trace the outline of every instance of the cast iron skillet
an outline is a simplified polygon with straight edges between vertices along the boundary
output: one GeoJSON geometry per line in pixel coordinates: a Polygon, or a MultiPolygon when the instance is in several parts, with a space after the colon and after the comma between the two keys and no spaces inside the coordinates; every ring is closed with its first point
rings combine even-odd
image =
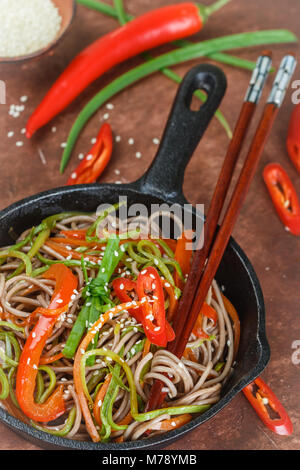
{"type": "MultiPolygon", "coordinates": [[[[66,211],[95,211],[99,203],[115,203],[120,195],[128,196],[128,204],[137,203],[145,204],[150,210],[150,204],[175,203],[182,205],[187,202],[182,192],[182,187],[185,168],[198,143],[220,103],[226,90],[226,78],[221,70],[211,65],[201,65],[191,69],[186,76],[178,92],[157,154],[152,164],[144,176],[135,182],[127,185],[101,184],[93,184],[59,188],[35,195],[14,204],[0,213],[0,246],[10,243],[9,231],[12,227],[16,233],[22,233],[25,229],[37,224],[48,215],[66,211]],[[201,89],[207,93],[207,100],[198,111],[192,111],[190,107],[193,91],[201,89]]],[[[215,415],[244,387],[261,373],[268,362],[270,353],[265,333],[265,314],[263,296],[257,277],[247,257],[235,241],[231,238],[216,277],[218,282],[225,287],[227,295],[239,312],[241,323],[241,337],[240,346],[234,370],[224,387],[220,401],[207,411],[179,429],[151,438],[134,442],[126,442],[121,444],[82,442],[56,437],[34,429],[11,416],[4,410],[0,408],[0,420],[19,434],[41,447],[56,449],[109,450],[121,450],[163,448],[215,415]]],[[[202,217],[192,209],[193,218],[202,217]]]]}

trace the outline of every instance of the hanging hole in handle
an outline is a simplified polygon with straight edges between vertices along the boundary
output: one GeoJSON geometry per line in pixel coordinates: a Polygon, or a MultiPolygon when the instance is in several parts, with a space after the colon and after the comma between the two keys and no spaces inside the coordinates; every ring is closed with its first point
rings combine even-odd
{"type": "Polygon", "coordinates": [[[193,111],[194,112],[198,112],[203,104],[206,100],[207,98],[207,94],[204,90],[200,89],[196,89],[193,94],[190,102],[188,105],[189,110],[193,111]]]}

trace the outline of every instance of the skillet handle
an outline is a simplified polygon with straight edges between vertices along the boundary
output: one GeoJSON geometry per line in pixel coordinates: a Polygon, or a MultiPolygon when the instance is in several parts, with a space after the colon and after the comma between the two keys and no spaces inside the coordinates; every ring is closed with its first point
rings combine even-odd
{"type": "Polygon", "coordinates": [[[207,64],[201,64],[191,69],[184,78],[179,88],[157,153],[153,162],[147,171],[135,184],[140,192],[170,200],[183,200],[182,188],[185,169],[199,142],[220,104],[225,93],[227,85],[226,77],[220,68],[207,64]],[[199,89],[206,91],[207,99],[198,111],[191,110],[190,106],[194,92],[199,89]]]}

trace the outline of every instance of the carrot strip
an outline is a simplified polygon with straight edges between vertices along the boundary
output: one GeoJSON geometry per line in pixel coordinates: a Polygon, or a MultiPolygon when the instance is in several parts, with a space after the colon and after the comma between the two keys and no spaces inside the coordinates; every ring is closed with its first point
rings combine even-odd
{"type": "Polygon", "coordinates": [[[222,294],[222,297],[225,308],[229,315],[233,323],[234,337],[234,359],[236,356],[238,351],[240,338],[240,322],[237,311],[233,305],[229,300],[229,299],[222,294]]]}
{"type": "MultiPolygon", "coordinates": [[[[133,419],[130,411],[120,422],[116,423],[117,424],[121,426],[125,425],[129,425],[132,421],[133,419]]],[[[112,433],[113,434],[119,431],[116,430],[113,430],[112,433]]]]}
{"type": "MultiPolygon", "coordinates": [[[[67,246],[63,246],[63,245],[50,240],[49,240],[44,244],[58,253],[67,258],[67,257],[71,256],[72,259],[80,260],[82,256],[82,253],[79,253],[73,250],[68,250],[67,246]]],[[[99,259],[99,258],[89,255],[84,255],[84,258],[86,258],[90,261],[97,263],[99,259]]]]}
{"type": "Polygon", "coordinates": [[[105,379],[104,383],[103,384],[99,389],[96,396],[94,403],[93,410],[94,417],[97,423],[100,427],[102,426],[101,415],[101,409],[103,401],[110,383],[112,378],[112,374],[108,374],[105,379]]]}
{"type": "Polygon", "coordinates": [[[64,357],[62,353],[58,353],[58,354],[51,356],[48,357],[46,356],[41,357],[39,363],[40,365],[44,365],[52,363],[64,357]]]}
{"type": "Polygon", "coordinates": [[[149,429],[154,430],[169,431],[178,428],[191,421],[191,417],[192,418],[190,414],[185,414],[166,420],[161,421],[150,426],[149,429]]]}
{"type": "Polygon", "coordinates": [[[151,345],[152,344],[148,338],[146,336],[146,338],[143,350],[142,357],[143,358],[149,353],[151,345]]]}
{"type": "MultiPolygon", "coordinates": [[[[99,329],[102,328],[105,323],[114,316],[122,311],[122,310],[130,308],[130,303],[125,302],[109,310],[100,317],[89,330],[79,346],[75,355],[73,371],[74,371],[74,383],[81,409],[85,420],[87,431],[94,442],[100,442],[100,437],[96,428],[92,417],[90,411],[81,378],[81,363],[82,355],[85,354],[87,348],[99,329]]],[[[142,302],[136,302],[135,304],[131,303],[134,306],[140,306],[142,302]]]]}
{"type": "MultiPolygon", "coordinates": [[[[179,264],[181,268],[182,272],[185,278],[189,274],[191,267],[191,262],[193,251],[192,249],[187,249],[187,244],[191,244],[193,231],[188,229],[187,231],[183,232],[182,236],[178,239],[175,252],[175,259],[179,264]]],[[[183,290],[185,284],[176,271],[174,277],[175,282],[176,286],[183,290]]]]}

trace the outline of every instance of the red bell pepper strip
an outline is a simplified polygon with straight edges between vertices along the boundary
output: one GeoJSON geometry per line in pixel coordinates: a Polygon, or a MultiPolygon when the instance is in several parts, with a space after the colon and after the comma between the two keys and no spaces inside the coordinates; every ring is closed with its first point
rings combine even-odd
{"type": "MultiPolygon", "coordinates": [[[[57,320],[58,316],[40,316],[38,321],[27,339],[23,350],[21,354],[17,372],[16,383],[16,396],[21,409],[26,416],[38,422],[49,422],[59,417],[65,412],[65,408],[63,396],[63,386],[59,386],[47,400],[44,404],[37,404],[34,399],[34,395],[36,383],[36,377],[41,356],[44,347],[47,339],[50,335],[57,320]]],[[[77,278],[73,275],[72,271],[62,264],[54,264],[42,275],[46,279],[52,279],[56,281],[55,289],[48,310],[55,310],[63,308],[69,304],[74,291],[77,287],[77,278]]]]}
{"type": "Polygon", "coordinates": [[[300,235],[300,203],[295,189],[285,170],[284,170],[280,164],[274,163],[266,166],[263,172],[263,178],[279,217],[286,228],[288,230],[295,235],[300,235]]]}
{"type": "Polygon", "coordinates": [[[72,173],[67,182],[67,185],[82,184],[95,183],[104,170],[109,162],[112,154],[113,146],[113,141],[111,128],[109,124],[105,122],[102,126],[97,136],[96,141],[89,153],[85,157],[78,166],[72,173]]]}
{"type": "Polygon", "coordinates": [[[249,401],[264,424],[272,431],[280,435],[290,435],[293,431],[293,425],[285,409],[269,386],[259,377],[243,389],[243,393],[249,401]],[[278,416],[278,418],[271,418],[266,406],[267,403],[278,416]]]}
{"type": "Polygon", "coordinates": [[[214,324],[218,323],[217,322],[217,314],[215,310],[215,309],[205,302],[204,302],[202,307],[201,310],[200,314],[199,314],[192,332],[198,338],[205,338],[205,339],[209,338],[209,335],[203,331],[202,327],[203,317],[204,316],[213,320],[214,324]]]}
{"type": "Polygon", "coordinates": [[[175,337],[174,330],[166,325],[168,325],[165,312],[163,286],[160,277],[157,271],[154,267],[150,266],[141,271],[137,280],[137,291],[140,302],[143,315],[142,322],[145,333],[148,339],[154,344],[158,346],[165,347],[169,341],[173,341],[175,337]]]}
{"type": "Polygon", "coordinates": [[[74,59],[60,76],[48,92],[38,107],[31,116],[26,126],[26,134],[29,139],[34,132],[47,123],[70,104],[89,84],[116,65],[143,52],[164,44],[190,36],[200,31],[209,15],[226,4],[230,0],[218,0],[214,5],[207,7],[187,2],[164,7],[148,12],[100,38],[86,48],[74,59]]]}
{"type": "MultiPolygon", "coordinates": [[[[129,302],[133,300],[138,300],[137,287],[137,282],[127,278],[118,278],[113,281],[112,285],[115,292],[117,296],[122,303],[129,302]]],[[[148,331],[145,327],[145,323],[144,312],[141,306],[129,309],[129,313],[140,323],[144,326],[145,333],[148,339],[152,342],[148,334],[148,331]]],[[[172,341],[174,338],[174,333],[172,327],[166,319],[165,325],[166,329],[167,341],[172,341]]]]}
{"type": "Polygon", "coordinates": [[[288,133],[286,143],[287,150],[290,158],[299,173],[300,173],[300,102],[294,108],[290,118],[288,129],[288,133]]]}

